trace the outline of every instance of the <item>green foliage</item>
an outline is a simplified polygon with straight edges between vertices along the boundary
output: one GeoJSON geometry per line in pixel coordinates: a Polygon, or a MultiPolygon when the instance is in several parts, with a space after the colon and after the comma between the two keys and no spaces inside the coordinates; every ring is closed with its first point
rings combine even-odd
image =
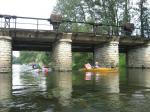
{"type": "MultiPolygon", "coordinates": [[[[19,58],[13,57],[13,62],[14,64],[19,63],[24,64],[24,63],[28,64],[34,62],[36,62],[41,65],[50,65],[52,61],[51,57],[52,57],[50,53],[48,52],[37,52],[29,51],[31,52],[27,51],[21,51],[20,56],[19,58]]],[[[72,66],[73,70],[77,70],[84,67],[84,64],[89,63],[92,65],[93,65],[93,53],[79,52],[74,52],[72,58],[73,62],[72,66]]],[[[119,62],[120,67],[125,67],[126,63],[126,55],[122,53],[120,53],[119,56],[120,57],[119,62]]]]}
{"type": "MultiPolygon", "coordinates": [[[[135,26],[139,28],[140,26],[141,28],[141,34],[144,35],[148,35],[148,30],[146,31],[143,29],[149,29],[150,17],[150,13],[147,3],[148,5],[148,0],[138,0],[133,3],[132,2],[134,1],[126,0],[58,0],[57,4],[54,11],[56,13],[62,14],[63,18],[66,19],[74,21],[81,21],[98,23],[102,23],[106,25],[112,25],[116,26],[123,25],[128,22],[134,22],[135,26]]],[[[66,27],[61,28],[61,30],[67,28],[68,30],[75,31],[80,31],[80,27],[81,28],[81,32],[86,31],[92,31],[90,30],[84,30],[88,27],[80,24],[71,24],[68,26],[64,26],[66,27]]],[[[110,32],[114,34],[118,33],[118,29],[119,30],[117,27],[113,27],[113,28],[106,26],[108,27],[101,28],[101,32],[107,33],[111,33],[110,32]]]]}
{"type": "Polygon", "coordinates": [[[126,57],[125,53],[120,53],[119,56],[119,66],[121,67],[125,67],[126,65],[126,57]]]}
{"type": "Polygon", "coordinates": [[[43,65],[49,65],[51,61],[51,54],[48,52],[41,52],[27,51],[21,51],[20,54],[20,59],[21,63],[28,63],[37,62],[41,65],[45,64],[43,65]]]}
{"type": "MultiPolygon", "coordinates": [[[[73,69],[76,70],[84,67],[84,64],[89,63],[93,64],[93,54],[91,53],[73,53],[73,69]]],[[[125,67],[126,65],[126,55],[124,53],[120,53],[119,56],[119,63],[120,67],[125,67]]]]}
{"type": "Polygon", "coordinates": [[[15,64],[20,64],[21,62],[20,58],[18,57],[13,56],[13,58],[12,63],[15,64]]]}
{"type": "MultiPolygon", "coordinates": [[[[106,25],[112,25],[116,26],[121,25],[125,22],[129,22],[130,21],[130,17],[129,12],[131,8],[129,6],[129,0],[58,0],[57,4],[54,10],[54,13],[57,13],[62,14],[63,18],[66,19],[74,21],[92,22],[95,23],[102,23],[107,26],[107,27],[104,27],[100,28],[101,33],[105,33],[106,34],[111,33],[115,34],[119,32],[117,31],[120,30],[116,27],[109,27],[106,25]]],[[[61,25],[60,30],[61,31],[68,31],[77,32],[75,31],[82,32],[91,32],[92,30],[92,25],[90,26],[78,24],[73,24],[69,23],[69,25],[61,25]]]]}
{"type": "Polygon", "coordinates": [[[92,53],[75,53],[77,52],[73,53],[73,65],[72,66],[74,70],[76,70],[84,67],[84,64],[88,63],[92,63],[93,62],[92,58],[93,60],[93,56],[92,53]]]}
{"type": "Polygon", "coordinates": [[[148,33],[147,30],[145,32],[145,29],[150,29],[149,28],[150,18],[149,14],[150,16],[150,12],[147,6],[146,5],[148,4],[148,0],[141,0],[137,3],[138,5],[138,9],[137,7],[136,11],[139,12],[139,17],[141,29],[141,35],[144,36],[145,36],[146,33],[148,33]]]}

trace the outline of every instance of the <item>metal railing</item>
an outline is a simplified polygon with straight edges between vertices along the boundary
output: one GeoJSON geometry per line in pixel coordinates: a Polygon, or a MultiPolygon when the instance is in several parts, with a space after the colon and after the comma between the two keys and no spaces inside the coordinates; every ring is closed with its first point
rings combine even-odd
{"type": "Polygon", "coordinates": [[[133,31],[130,31],[124,30],[123,26],[110,25],[106,24],[99,23],[85,22],[81,22],[71,21],[63,20],[61,24],[60,25],[59,31],[68,32],[78,32],[93,33],[96,35],[101,35],[116,36],[126,36],[133,37],[146,38],[150,38],[150,29],[144,29],[144,37],[141,36],[141,29],[137,27],[136,28],[135,26],[133,31]]]}
{"type": "Polygon", "coordinates": [[[0,15],[0,29],[27,29],[42,30],[53,30],[52,27],[52,26],[49,21],[49,19],[40,18],[24,17],[16,16],[4,15],[0,15]]]}
{"type": "MultiPolygon", "coordinates": [[[[119,36],[124,36],[137,37],[141,37],[140,28],[133,28],[135,29],[131,32],[129,31],[125,31],[122,26],[109,25],[100,23],[84,22],[73,21],[67,20],[61,20],[61,22],[57,24],[53,24],[50,19],[39,18],[25,17],[16,16],[4,15],[0,15],[0,30],[6,32],[4,31],[9,31],[9,29],[15,29],[13,30],[20,29],[33,29],[38,31],[41,30],[54,30],[52,29],[56,26],[53,25],[57,25],[59,26],[55,27],[59,29],[54,29],[58,32],[73,32],[77,33],[81,32],[88,33],[93,33],[96,35],[103,35],[114,36],[112,35],[119,36]]],[[[150,38],[150,29],[144,29],[144,38],[150,38]]]]}

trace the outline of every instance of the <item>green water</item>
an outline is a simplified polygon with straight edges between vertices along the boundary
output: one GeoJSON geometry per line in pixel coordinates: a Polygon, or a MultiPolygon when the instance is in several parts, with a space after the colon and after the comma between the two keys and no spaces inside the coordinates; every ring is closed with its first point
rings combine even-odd
{"type": "Polygon", "coordinates": [[[150,70],[130,69],[120,69],[120,73],[98,73],[96,74],[92,73],[76,72],[78,71],[70,72],[51,72],[47,74],[34,72],[30,73],[22,73],[20,68],[21,67],[17,65],[13,67],[13,73],[11,78],[11,74],[5,74],[0,73],[0,112],[150,112],[150,70]]]}

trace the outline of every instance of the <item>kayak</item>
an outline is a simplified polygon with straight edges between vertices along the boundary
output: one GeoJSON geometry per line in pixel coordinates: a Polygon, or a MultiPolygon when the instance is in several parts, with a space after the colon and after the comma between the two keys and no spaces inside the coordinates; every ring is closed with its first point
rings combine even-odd
{"type": "Polygon", "coordinates": [[[80,71],[89,72],[118,72],[118,68],[93,68],[89,69],[84,68],[80,69],[80,71]]]}

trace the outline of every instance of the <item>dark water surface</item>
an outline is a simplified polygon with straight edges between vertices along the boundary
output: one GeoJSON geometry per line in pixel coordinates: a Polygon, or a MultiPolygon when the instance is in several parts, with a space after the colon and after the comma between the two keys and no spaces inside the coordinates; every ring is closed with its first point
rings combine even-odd
{"type": "Polygon", "coordinates": [[[75,72],[51,72],[48,74],[32,72],[26,73],[22,73],[19,65],[13,65],[13,74],[8,74],[0,73],[0,112],[150,112],[150,70],[130,69],[126,70],[121,68],[120,73],[96,73],[98,74],[90,73],[86,73],[74,71],[75,72]]]}

